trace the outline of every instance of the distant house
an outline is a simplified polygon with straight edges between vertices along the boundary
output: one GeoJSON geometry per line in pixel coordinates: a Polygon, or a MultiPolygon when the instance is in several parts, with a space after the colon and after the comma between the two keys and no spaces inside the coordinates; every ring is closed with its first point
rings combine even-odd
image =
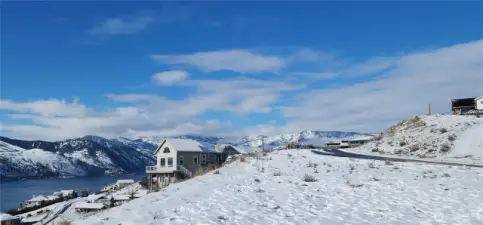
{"type": "Polygon", "coordinates": [[[116,183],[112,183],[114,184],[110,184],[102,188],[100,192],[109,192],[115,190],[117,186],[116,183]]]}
{"type": "Polygon", "coordinates": [[[114,200],[115,203],[114,203],[117,207],[117,205],[121,205],[125,203],[130,201],[131,200],[129,196],[125,195],[115,195],[113,196],[112,196],[114,200]]]}
{"type": "Polygon", "coordinates": [[[189,178],[193,176],[198,169],[212,165],[220,165],[222,161],[220,152],[214,150],[214,146],[210,144],[204,143],[189,139],[165,139],[155,151],[157,162],[155,166],[149,166],[145,168],[150,177],[149,181],[150,188],[153,188],[155,184],[158,187],[163,187],[171,183],[175,182],[177,178],[189,178]]]}
{"type": "Polygon", "coordinates": [[[40,196],[34,196],[30,199],[23,202],[21,205],[22,208],[27,208],[29,207],[41,205],[41,204],[46,202],[50,200],[46,197],[42,195],[38,195],[40,196]]]}
{"type": "Polygon", "coordinates": [[[86,197],[85,198],[86,202],[90,203],[94,203],[102,199],[106,199],[106,194],[102,194],[102,193],[100,194],[92,194],[86,197]]]}
{"type": "Polygon", "coordinates": [[[58,192],[54,192],[53,195],[57,196],[61,196],[65,198],[68,198],[73,197],[75,191],[73,190],[62,190],[58,192]]]}
{"type": "Polygon", "coordinates": [[[134,184],[134,180],[130,179],[128,180],[117,180],[116,184],[116,188],[119,189],[121,189],[131,185],[134,184]]]}
{"type": "Polygon", "coordinates": [[[19,218],[16,216],[12,216],[12,215],[0,212],[0,225],[20,225],[20,218],[19,218]]]}
{"type": "Polygon", "coordinates": [[[482,96],[475,98],[476,108],[478,110],[483,110],[483,96],[482,96]]]}
{"type": "Polygon", "coordinates": [[[468,98],[452,99],[451,102],[451,110],[453,115],[464,115],[469,113],[469,112],[477,110],[477,105],[481,107],[481,102],[480,101],[478,105],[478,100],[482,98],[483,98],[483,96],[481,97],[474,97],[468,98]]]}
{"type": "Polygon", "coordinates": [[[99,211],[108,207],[104,204],[100,203],[95,203],[79,202],[81,203],[77,203],[74,207],[77,212],[88,212],[99,211]]]}
{"type": "Polygon", "coordinates": [[[328,142],[327,144],[326,142],[326,147],[333,148],[338,148],[342,145],[341,144],[340,142],[328,142]]]}
{"type": "Polygon", "coordinates": [[[226,161],[228,157],[235,155],[244,155],[252,153],[256,151],[257,151],[256,148],[245,146],[236,146],[229,144],[219,144],[215,145],[215,151],[217,151],[220,155],[220,162],[224,162],[226,161]]]}
{"type": "Polygon", "coordinates": [[[367,136],[363,137],[359,137],[349,140],[348,141],[349,147],[357,147],[365,144],[370,142],[375,138],[372,136],[367,136]]]}

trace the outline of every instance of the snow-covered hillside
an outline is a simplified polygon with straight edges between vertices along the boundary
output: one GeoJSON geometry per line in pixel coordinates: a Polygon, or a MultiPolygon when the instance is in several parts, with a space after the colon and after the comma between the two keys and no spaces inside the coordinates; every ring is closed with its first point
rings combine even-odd
{"type": "Polygon", "coordinates": [[[159,192],[149,194],[118,207],[107,210],[84,220],[73,221],[77,225],[160,224],[323,224],[327,225],[344,224],[364,224],[379,225],[396,224],[400,225],[427,224],[483,224],[483,196],[480,191],[483,184],[483,169],[413,163],[387,163],[380,161],[374,162],[367,160],[332,157],[317,155],[307,150],[275,151],[260,160],[248,157],[247,162],[235,162],[220,169],[220,174],[211,173],[182,182],[171,185],[159,192]],[[314,182],[304,182],[304,175],[315,178],[314,182]]]}
{"type": "Polygon", "coordinates": [[[352,150],[352,151],[403,155],[407,156],[448,158],[449,157],[479,157],[483,156],[483,150],[482,146],[483,138],[483,118],[477,118],[473,116],[447,115],[433,115],[431,116],[416,116],[400,122],[390,128],[375,138],[375,141],[352,150]]]}
{"type": "MultiPolygon", "coordinates": [[[[281,147],[289,143],[317,143],[317,145],[323,145],[328,142],[337,141],[359,137],[372,136],[371,134],[367,134],[354,132],[326,131],[305,130],[297,133],[283,134],[270,136],[262,135],[244,136],[246,137],[239,138],[229,137],[231,138],[223,137],[201,136],[191,135],[177,136],[171,138],[186,138],[208,143],[215,144],[220,142],[224,143],[228,143],[239,146],[244,146],[256,148],[261,146],[263,141],[265,145],[265,148],[270,149],[281,147]]],[[[159,145],[166,137],[140,137],[139,140],[159,145]]]]}
{"type": "Polygon", "coordinates": [[[46,177],[96,175],[144,171],[145,166],[154,164],[154,158],[152,153],[156,146],[148,143],[132,141],[127,139],[107,139],[95,136],[85,136],[79,138],[56,142],[34,141],[26,141],[11,139],[3,137],[0,138],[0,176],[4,179],[35,178],[46,177]]]}
{"type": "Polygon", "coordinates": [[[322,131],[303,131],[298,133],[269,136],[249,136],[241,138],[232,138],[209,136],[186,135],[170,137],[142,137],[132,140],[125,138],[106,139],[102,137],[89,135],[77,138],[54,142],[18,140],[0,137],[0,175],[4,178],[13,178],[59,176],[81,176],[93,174],[105,174],[144,171],[145,166],[154,164],[152,152],[166,138],[180,138],[197,140],[204,143],[215,144],[224,141],[239,146],[248,146],[256,149],[262,145],[262,139],[264,140],[266,149],[271,149],[283,146],[288,143],[296,142],[322,145],[327,142],[353,138],[366,135],[354,132],[322,131]]]}

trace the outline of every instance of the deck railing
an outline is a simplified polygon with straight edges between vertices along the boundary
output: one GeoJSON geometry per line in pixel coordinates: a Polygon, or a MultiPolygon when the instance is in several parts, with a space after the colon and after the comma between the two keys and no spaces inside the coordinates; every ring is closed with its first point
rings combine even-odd
{"type": "Polygon", "coordinates": [[[146,166],[146,172],[149,173],[157,173],[155,172],[164,173],[170,173],[175,171],[175,168],[173,167],[164,167],[150,166],[146,166]]]}
{"type": "Polygon", "coordinates": [[[177,168],[178,171],[180,171],[185,174],[189,177],[191,178],[192,176],[192,172],[187,169],[181,165],[178,165],[177,168]]]}

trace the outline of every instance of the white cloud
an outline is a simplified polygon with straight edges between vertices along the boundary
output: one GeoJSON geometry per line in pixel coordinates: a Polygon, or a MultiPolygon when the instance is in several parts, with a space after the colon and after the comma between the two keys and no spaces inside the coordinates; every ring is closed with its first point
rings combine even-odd
{"type": "Polygon", "coordinates": [[[427,112],[428,104],[431,103],[433,112],[450,112],[450,98],[482,95],[483,75],[483,40],[473,42],[422,52],[384,59],[378,58],[368,60],[366,64],[355,65],[347,70],[357,72],[361,74],[372,73],[381,73],[376,80],[362,82],[337,88],[317,89],[298,95],[294,104],[280,108],[288,123],[282,130],[318,129],[374,132],[380,131],[400,120],[412,115],[419,115],[427,112]]]}
{"type": "Polygon", "coordinates": [[[137,16],[121,17],[111,18],[107,19],[101,23],[89,29],[87,33],[94,35],[106,35],[111,36],[137,33],[145,29],[154,22],[154,18],[150,16],[141,16],[135,15],[137,16]]]}
{"type": "Polygon", "coordinates": [[[163,85],[171,85],[185,80],[189,78],[190,74],[186,71],[176,70],[172,70],[174,71],[168,71],[156,73],[156,74],[152,76],[152,79],[156,81],[158,84],[163,85]]]}
{"type": "MultiPolygon", "coordinates": [[[[292,80],[268,80],[248,78],[237,78],[230,80],[190,80],[185,78],[178,88],[193,88],[195,93],[181,100],[175,100],[154,94],[107,94],[110,100],[124,103],[130,106],[110,109],[106,111],[97,111],[75,100],[71,102],[53,99],[30,102],[17,102],[6,100],[0,101],[0,109],[12,111],[11,120],[32,120],[34,125],[6,124],[2,126],[2,134],[13,137],[55,140],[90,134],[111,137],[121,136],[162,135],[194,133],[203,134],[276,134],[311,129],[377,132],[408,116],[426,113],[428,102],[432,105],[433,112],[450,112],[450,98],[482,95],[483,75],[483,40],[473,42],[399,56],[368,58],[364,63],[354,64],[342,70],[327,71],[323,73],[307,72],[298,74],[298,76],[311,76],[327,79],[334,76],[363,76],[362,81],[356,83],[353,79],[347,84],[340,83],[338,87],[305,90],[305,82],[313,82],[302,79],[292,80]],[[233,130],[228,129],[231,121],[204,121],[198,118],[208,112],[222,111],[245,116],[251,113],[272,113],[274,109],[279,109],[287,125],[279,126],[274,122],[233,130]],[[299,94],[289,95],[294,92],[299,94]]],[[[188,64],[211,71],[225,69],[248,72],[275,70],[275,66],[265,67],[235,61],[216,62],[209,53],[207,58],[195,56],[197,54],[162,58],[174,64],[188,64]]],[[[304,52],[309,60],[310,54],[304,52]]]]}
{"type": "Polygon", "coordinates": [[[18,112],[26,112],[35,114],[39,114],[45,116],[72,116],[83,117],[92,112],[88,108],[81,104],[79,104],[78,99],[74,98],[73,102],[69,103],[64,100],[51,99],[47,100],[43,100],[32,102],[21,103],[17,103],[7,100],[0,100],[0,109],[17,111],[18,112]]]}
{"type": "Polygon", "coordinates": [[[286,66],[286,62],[281,57],[275,56],[270,56],[253,53],[245,50],[233,49],[235,50],[228,50],[205,52],[199,52],[191,54],[173,55],[151,55],[152,59],[158,62],[167,64],[191,66],[206,72],[229,70],[242,73],[244,73],[278,72],[286,66]]]}
{"type": "Polygon", "coordinates": [[[239,78],[227,81],[211,80],[194,80],[186,81],[185,88],[193,88],[197,89],[197,94],[182,100],[174,100],[161,96],[150,94],[111,94],[105,95],[111,100],[130,104],[130,106],[114,108],[104,111],[97,111],[75,101],[71,103],[56,100],[29,102],[22,102],[2,101],[2,109],[13,112],[8,115],[12,121],[21,120],[31,120],[34,125],[6,125],[1,128],[3,133],[11,137],[31,139],[57,140],[90,134],[108,137],[126,136],[128,137],[148,135],[201,134],[218,134],[231,125],[230,121],[204,121],[196,118],[207,112],[214,111],[223,111],[245,115],[255,112],[270,112],[277,101],[281,92],[293,90],[301,87],[300,85],[288,84],[286,82],[243,78],[239,78]]]}

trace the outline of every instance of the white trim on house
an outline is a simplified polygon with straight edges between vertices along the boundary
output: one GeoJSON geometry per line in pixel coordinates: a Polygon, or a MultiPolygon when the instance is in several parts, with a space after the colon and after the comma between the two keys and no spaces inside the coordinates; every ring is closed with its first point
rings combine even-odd
{"type": "Polygon", "coordinates": [[[483,96],[482,96],[475,98],[475,108],[478,110],[483,110],[483,96]]]}

